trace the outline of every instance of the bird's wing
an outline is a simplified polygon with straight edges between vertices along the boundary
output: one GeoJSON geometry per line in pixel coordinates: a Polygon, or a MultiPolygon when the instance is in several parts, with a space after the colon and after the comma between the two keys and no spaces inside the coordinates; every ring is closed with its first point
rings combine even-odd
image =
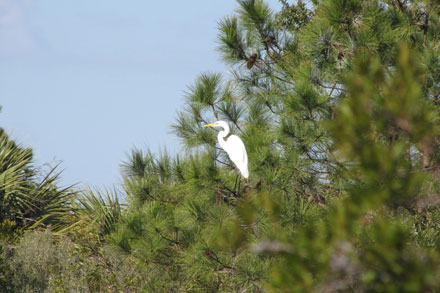
{"type": "Polygon", "coordinates": [[[246,178],[248,177],[248,159],[246,150],[243,142],[239,137],[235,135],[230,135],[226,142],[227,143],[227,147],[226,151],[228,154],[231,160],[237,167],[240,171],[242,175],[246,178]]]}

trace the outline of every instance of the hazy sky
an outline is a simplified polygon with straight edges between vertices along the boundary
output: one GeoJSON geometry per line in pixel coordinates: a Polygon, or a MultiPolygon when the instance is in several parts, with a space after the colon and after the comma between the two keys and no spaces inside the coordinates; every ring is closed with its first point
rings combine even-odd
{"type": "MultiPolygon", "coordinates": [[[[183,92],[201,72],[227,72],[216,51],[217,22],[223,17],[232,14],[237,5],[234,0],[149,1],[143,0],[120,1],[108,0],[0,0],[0,104],[3,108],[0,114],[0,126],[6,129],[11,136],[22,144],[33,148],[37,165],[48,163],[54,165],[60,161],[63,172],[62,185],[78,184],[102,187],[120,183],[119,165],[133,147],[150,148],[156,152],[164,146],[176,153],[180,149],[178,140],[170,133],[170,127],[183,103],[183,92]]],[[[266,1],[276,8],[280,7],[277,0],[266,1]]]]}

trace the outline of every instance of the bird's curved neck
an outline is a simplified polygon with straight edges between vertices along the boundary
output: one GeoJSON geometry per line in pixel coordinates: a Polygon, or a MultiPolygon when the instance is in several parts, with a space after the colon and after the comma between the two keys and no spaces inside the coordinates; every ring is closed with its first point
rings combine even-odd
{"type": "Polygon", "coordinates": [[[229,134],[229,130],[230,131],[228,127],[226,127],[221,131],[219,132],[217,138],[218,136],[218,141],[220,145],[223,149],[226,149],[226,142],[225,137],[229,134]]]}

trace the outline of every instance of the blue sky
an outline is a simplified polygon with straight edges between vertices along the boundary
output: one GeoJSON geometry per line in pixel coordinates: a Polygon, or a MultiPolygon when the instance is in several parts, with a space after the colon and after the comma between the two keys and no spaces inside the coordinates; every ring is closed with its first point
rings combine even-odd
{"type": "MultiPolygon", "coordinates": [[[[63,170],[62,185],[78,184],[92,186],[109,187],[120,182],[119,165],[133,147],[148,148],[156,152],[165,146],[173,152],[179,152],[179,142],[169,131],[178,110],[184,105],[183,92],[201,72],[227,72],[216,51],[217,22],[223,17],[232,14],[237,5],[234,0],[147,1],[143,0],[122,1],[110,0],[0,0],[0,104],[3,108],[0,114],[0,126],[6,129],[11,136],[22,144],[33,148],[37,165],[47,164],[54,165],[60,162],[63,170]]],[[[280,8],[277,0],[266,1],[274,8],[280,8]]]]}

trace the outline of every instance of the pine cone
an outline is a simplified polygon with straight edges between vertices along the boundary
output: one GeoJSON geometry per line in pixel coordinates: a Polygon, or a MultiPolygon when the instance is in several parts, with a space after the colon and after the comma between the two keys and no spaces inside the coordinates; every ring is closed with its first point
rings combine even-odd
{"type": "Polygon", "coordinates": [[[257,55],[255,52],[253,55],[248,58],[247,63],[247,68],[250,69],[252,68],[255,63],[257,59],[257,55]]]}

